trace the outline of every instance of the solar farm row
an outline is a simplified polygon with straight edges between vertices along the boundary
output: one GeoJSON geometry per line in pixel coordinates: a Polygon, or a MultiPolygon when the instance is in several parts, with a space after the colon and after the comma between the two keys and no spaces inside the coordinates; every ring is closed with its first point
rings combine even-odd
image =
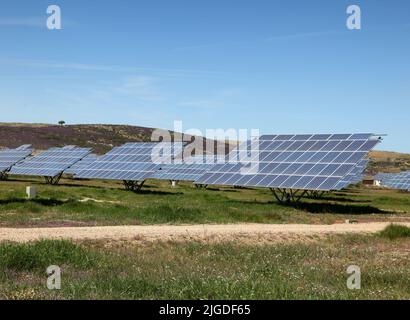
{"type": "Polygon", "coordinates": [[[374,178],[377,180],[381,181],[381,185],[387,187],[394,189],[405,190],[410,191],[410,171],[404,171],[406,172],[396,173],[385,173],[379,174],[374,178]]]}
{"type": "Polygon", "coordinates": [[[9,172],[10,174],[19,175],[41,176],[54,177],[60,175],[65,170],[91,153],[91,149],[87,148],[81,148],[73,146],[67,146],[69,147],[57,148],[52,148],[37,155],[26,159],[14,165],[9,172]]]}
{"type": "Polygon", "coordinates": [[[216,165],[195,182],[205,184],[230,185],[252,187],[261,187],[289,189],[327,191],[332,190],[339,190],[342,186],[341,181],[349,176],[366,158],[370,150],[380,142],[379,138],[369,134],[341,134],[337,135],[277,135],[262,136],[258,141],[249,141],[241,145],[228,156],[228,163],[216,165]],[[248,159],[249,164],[249,172],[241,163],[244,159],[248,159]],[[251,150],[258,150],[254,155],[251,150]],[[257,168],[252,172],[252,165],[257,168]]]}
{"type": "Polygon", "coordinates": [[[0,165],[9,174],[28,175],[49,177],[52,182],[57,182],[63,173],[72,174],[75,178],[88,179],[102,179],[121,180],[125,182],[142,182],[151,178],[165,180],[191,181],[199,185],[220,185],[254,187],[265,187],[273,189],[287,189],[321,191],[339,190],[349,185],[360,181],[368,160],[368,152],[380,142],[380,138],[372,134],[314,134],[310,135],[267,135],[245,142],[226,156],[215,156],[183,157],[184,146],[179,143],[156,143],[152,142],[128,143],[114,148],[101,157],[91,154],[91,149],[72,146],[61,148],[53,148],[31,157],[32,151],[29,146],[23,146],[18,149],[0,151],[0,165]]]}
{"type": "Polygon", "coordinates": [[[163,143],[159,144],[146,142],[147,143],[129,143],[113,149],[106,154],[100,157],[95,161],[81,170],[80,169],[74,177],[86,179],[102,179],[115,180],[142,181],[151,177],[155,172],[159,170],[164,162],[171,162],[173,158],[179,156],[183,150],[183,144],[163,143]]]}
{"type": "Polygon", "coordinates": [[[31,149],[31,145],[23,145],[16,149],[6,149],[0,150],[0,175],[3,174],[11,169],[11,167],[23,160],[32,154],[33,150],[31,149]]]}
{"type": "Polygon", "coordinates": [[[88,154],[88,155],[68,168],[69,169],[64,170],[64,173],[70,175],[74,175],[78,173],[79,171],[88,166],[92,163],[96,161],[98,158],[99,157],[95,154],[88,154]]]}
{"type": "Polygon", "coordinates": [[[214,165],[218,163],[224,163],[226,156],[221,156],[206,155],[202,156],[193,156],[183,160],[181,163],[166,164],[162,166],[159,170],[152,175],[151,178],[163,180],[180,181],[191,181],[193,182],[197,180],[204,174],[208,171],[211,170],[214,165]]]}

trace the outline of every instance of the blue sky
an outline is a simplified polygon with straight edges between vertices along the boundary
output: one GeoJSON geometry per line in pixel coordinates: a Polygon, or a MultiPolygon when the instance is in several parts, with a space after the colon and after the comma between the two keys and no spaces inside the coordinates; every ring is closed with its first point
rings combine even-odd
{"type": "Polygon", "coordinates": [[[2,0],[0,6],[0,101],[1,121],[55,123],[62,119],[69,123],[110,123],[172,128],[174,120],[182,120],[184,129],[229,128],[257,128],[263,133],[368,132],[389,134],[379,149],[410,152],[410,1],[378,0],[365,1],[323,0],[301,1],[177,0],[82,1],[2,0]],[[360,5],[362,12],[362,30],[347,30],[346,25],[346,7],[352,4],[360,5]],[[51,3],[61,6],[63,29],[50,31],[46,28],[47,8],[51,3]]]}

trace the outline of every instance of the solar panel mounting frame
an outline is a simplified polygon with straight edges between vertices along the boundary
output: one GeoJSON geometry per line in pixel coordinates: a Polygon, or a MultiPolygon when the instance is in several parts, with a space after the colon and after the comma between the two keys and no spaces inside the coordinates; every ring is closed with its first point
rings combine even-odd
{"type": "Polygon", "coordinates": [[[162,151],[162,156],[172,158],[182,152],[182,143],[162,142],[129,142],[125,144],[114,148],[91,164],[78,172],[74,177],[84,179],[92,179],[115,180],[122,181],[126,190],[135,191],[139,191],[149,177],[161,167],[161,163],[156,163],[155,161],[160,161],[160,155],[157,159],[154,155],[155,151],[162,151]]]}
{"type": "Polygon", "coordinates": [[[239,162],[232,161],[224,166],[215,167],[194,183],[202,184],[237,185],[247,187],[268,187],[278,201],[297,201],[309,191],[329,191],[367,155],[368,151],[381,141],[381,137],[368,133],[362,134],[326,134],[290,135],[265,135],[256,140],[248,141],[242,144],[229,155],[229,160],[237,158],[242,154],[249,155],[249,147],[254,145],[259,148],[257,156],[251,159],[261,165],[257,174],[243,175],[238,174],[239,162]]]}
{"type": "Polygon", "coordinates": [[[11,168],[10,174],[16,175],[39,176],[44,177],[47,184],[55,185],[58,184],[65,170],[92,152],[90,148],[82,148],[74,146],[67,146],[61,148],[53,147],[21,162],[11,168]]]}

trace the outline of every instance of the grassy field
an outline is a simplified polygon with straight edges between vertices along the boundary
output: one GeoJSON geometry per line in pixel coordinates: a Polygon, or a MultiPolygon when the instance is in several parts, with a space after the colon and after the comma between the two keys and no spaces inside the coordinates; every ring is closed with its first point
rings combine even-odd
{"type": "MultiPolygon", "coordinates": [[[[0,243],[0,299],[368,299],[410,299],[410,233],[409,229],[397,227],[388,229],[378,235],[299,238],[285,242],[263,241],[259,243],[242,241],[198,242],[85,241],[81,242],[57,241],[42,241],[26,244],[0,243]],[[51,291],[46,288],[46,267],[57,264],[62,270],[62,290],[51,291]],[[359,265],[362,273],[362,289],[351,291],[346,286],[348,265],[359,265]]],[[[410,198],[408,193],[359,187],[327,195],[322,199],[305,199],[297,205],[277,204],[268,190],[224,188],[195,189],[191,184],[182,184],[172,189],[167,182],[149,181],[140,193],[125,191],[120,183],[100,181],[76,181],[63,179],[58,187],[45,185],[42,180],[0,181],[0,226],[15,226],[19,227],[144,224],[231,223],[247,222],[270,223],[332,223],[352,219],[360,221],[410,221],[410,198]],[[26,200],[25,187],[29,185],[36,185],[39,195],[35,200],[26,200]]]]}
{"type": "Polygon", "coordinates": [[[301,203],[294,205],[278,204],[268,189],[243,189],[211,187],[207,189],[196,189],[192,184],[182,183],[176,188],[171,188],[168,182],[149,181],[139,194],[123,190],[122,184],[114,182],[62,180],[58,186],[45,185],[42,180],[32,180],[18,180],[0,181],[0,226],[73,226],[90,225],[165,224],[218,223],[237,223],[241,222],[258,223],[329,223],[342,222],[346,219],[353,219],[361,221],[410,221],[410,194],[405,192],[364,188],[354,188],[341,192],[332,193],[321,199],[304,199],[301,203]],[[29,184],[38,188],[38,198],[31,200],[26,200],[25,189],[29,184]]]}
{"type": "Polygon", "coordinates": [[[410,256],[409,252],[410,240],[408,233],[399,232],[393,241],[381,234],[369,236],[338,236],[319,241],[300,242],[285,244],[250,245],[232,242],[214,243],[170,243],[158,242],[145,245],[121,242],[92,242],[74,243],[62,241],[44,241],[27,244],[0,243],[0,299],[410,299],[410,256]],[[60,266],[62,273],[61,290],[50,291],[46,287],[46,267],[53,264],[60,266]],[[350,264],[361,267],[361,290],[347,290],[347,268],[350,264]]]}

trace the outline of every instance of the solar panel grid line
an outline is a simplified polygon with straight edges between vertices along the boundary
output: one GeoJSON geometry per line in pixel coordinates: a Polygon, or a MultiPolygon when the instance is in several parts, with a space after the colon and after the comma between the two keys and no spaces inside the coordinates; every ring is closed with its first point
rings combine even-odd
{"type": "Polygon", "coordinates": [[[50,177],[55,177],[61,175],[63,171],[90,153],[92,149],[86,148],[71,147],[69,148],[52,148],[15,165],[10,171],[10,174],[21,175],[41,176],[50,177]]]}
{"type": "Polygon", "coordinates": [[[92,163],[98,159],[98,156],[95,154],[89,154],[81,160],[72,165],[67,169],[63,172],[66,174],[72,175],[76,174],[79,170],[92,163]]]}
{"type": "Polygon", "coordinates": [[[160,169],[151,176],[151,178],[163,180],[182,181],[194,181],[204,173],[211,168],[219,161],[225,161],[225,156],[211,155],[196,155],[181,159],[181,162],[163,165],[160,169]]]}
{"type": "Polygon", "coordinates": [[[343,178],[344,181],[359,182],[364,179],[364,173],[365,167],[359,166],[353,170],[347,175],[343,178]]]}
{"type": "Polygon", "coordinates": [[[366,133],[361,133],[357,134],[299,134],[293,135],[295,134],[285,135],[263,135],[259,137],[259,141],[270,140],[268,141],[277,140],[307,140],[305,141],[314,140],[338,140],[342,139],[347,140],[347,139],[358,140],[360,139],[367,140],[375,135],[374,134],[366,133]]]}
{"type": "Polygon", "coordinates": [[[405,171],[400,173],[383,174],[383,175],[379,174],[379,178],[381,178],[382,184],[383,186],[395,189],[404,190],[410,191],[410,171],[405,171]]]}
{"type": "MultiPolygon", "coordinates": [[[[259,152],[263,152],[265,150],[269,150],[269,152],[278,151],[295,151],[293,152],[299,151],[303,152],[312,151],[318,151],[320,150],[328,152],[332,151],[343,152],[350,152],[364,146],[368,143],[373,145],[373,142],[361,140],[362,141],[354,141],[358,143],[354,143],[352,142],[342,143],[346,141],[309,141],[306,143],[297,146],[297,148],[293,149],[292,145],[298,141],[293,142],[285,141],[278,145],[274,144],[270,144],[267,146],[260,145],[259,152]]],[[[244,148],[238,150],[246,152],[249,150],[244,148]]]]}
{"type": "Polygon", "coordinates": [[[382,181],[388,178],[391,174],[392,173],[379,173],[377,174],[373,177],[377,180],[381,180],[382,181]]]}
{"type": "MultiPolygon", "coordinates": [[[[301,189],[305,188],[316,190],[325,190],[333,188],[354,166],[368,154],[366,153],[380,141],[375,139],[371,140],[372,134],[338,134],[336,135],[276,135],[262,136],[259,141],[259,153],[249,162],[259,164],[259,173],[248,176],[238,173],[237,169],[232,167],[232,163],[222,166],[216,166],[197,180],[196,183],[205,184],[228,184],[259,187],[296,188],[301,189]],[[351,141],[345,140],[353,137],[351,141]]],[[[240,161],[239,154],[245,156],[249,155],[248,145],[256,144],[254,140],[242,144],[228,156],[230,160],[234,159],[233,163],[240,161]]]]}
{"type": "Polygon", "coordinates": [[[364,176],[363,173],[369,162],[369,159],[364,159],[355,167],[344,177],[339,181],[335,188],[336,189],[342,189],[350,185],[359,183],[359,182],[363,180],[364,176]]]}
{"type": "Polygon", "coordinates": [[[16,149],[6,149],[0,150],[0,173],[5,173],[5,172],[10,170],[13,166],[30,156],[33,150],[30,147],[30,145],[25,145],[21,146],[16,149]]]}
{"type": "Polygon", "coordinates": [[[169,161],[177,154],[182,153],[182,144],[143,142],[138,143],[127,143],[121,146],[114,148],[94,162],[78,171],[75,175],[76,178],[92,178],[113,180],[136,181],[142,181],[146,179],[161,167],[162,162],[169,161]]]}

